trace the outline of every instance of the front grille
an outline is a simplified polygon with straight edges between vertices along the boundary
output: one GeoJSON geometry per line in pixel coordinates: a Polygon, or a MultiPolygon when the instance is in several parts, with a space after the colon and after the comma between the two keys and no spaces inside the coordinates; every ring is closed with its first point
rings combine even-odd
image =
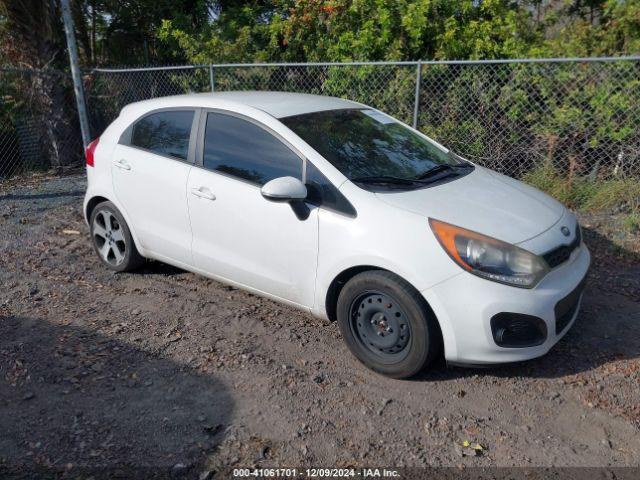
{"type": "Polygon", "coordinates": [[[543,257],[551,269],[555,268],[568,260],[574,250],[580,246],[581,240],[581,233],[579,225],[576,225],[575,236],[574,240],[569,245],[562,245],[544,254],[543,257]]]}
{"type": "Polygon", "coordinates": [[[556,320],[556,334],[560,334],[566,327],[574,316],[578,308],[580,298],[585,286],[586,280],[586,276],[572,292],[557,303],[554,309],[556,320]]]}

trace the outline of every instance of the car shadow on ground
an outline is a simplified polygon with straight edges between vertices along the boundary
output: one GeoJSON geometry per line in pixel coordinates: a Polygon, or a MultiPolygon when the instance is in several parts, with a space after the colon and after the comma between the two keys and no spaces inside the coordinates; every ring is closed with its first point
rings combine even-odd
{"type": "Polygon", "coordinates": [[[574,375],[596,369],[611,362],[623,360],[632,360],[640,358],[640,255],[615,244],[609,239],[592,229],[583,229],[583,235],[593,257],[579,315],[569,332],[543,357],[523,362],[482,367],[447,366],[442,359],[432,368],[415,376],[414,381],[440,381],[470,377],[476,375],[486,375],[498,377],[557,378],[574,375]]]}
{"type": "Polygon", "coordinates": [[[203,459],[221,443],[234,412],[234,403],[225,385],[212,376],[198,373],[189,368],[99,333],[73,326],[54,325],[41,319],[0,316],[0,478],[55,477],[60,474],[98,478],[166,477],[185,474],[197,476],[203,459]]]}
{"type": "Polygon", "coordinates": [[[187,271],[177,267],[157,261],[153,260],[147,260],[142,266],[134,272],[131,273],[135,274],[152,275],[169,276],[173,276],[188,273],[187,271]]]}

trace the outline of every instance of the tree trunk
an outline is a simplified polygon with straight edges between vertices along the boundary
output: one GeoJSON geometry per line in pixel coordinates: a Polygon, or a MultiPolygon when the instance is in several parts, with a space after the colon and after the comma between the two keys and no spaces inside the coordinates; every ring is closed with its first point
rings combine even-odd
{"type": "Polygon", "coordinates": [[[39,150],[42,156],[47,158],[52,167],[57,168],[77,161],[82,151],[79,131],[72,96],[69,75],[62,72],[67,66],[59,12],[56,2],[48,0],[0,0],[0,6],[5,14],[4,20],[11,42],[3,47],[8,61],[20,67],[33,70],[16,85],[20,93],[21,107],[19,114],[27,123],[35,125],[40,141],[39,150]]]}

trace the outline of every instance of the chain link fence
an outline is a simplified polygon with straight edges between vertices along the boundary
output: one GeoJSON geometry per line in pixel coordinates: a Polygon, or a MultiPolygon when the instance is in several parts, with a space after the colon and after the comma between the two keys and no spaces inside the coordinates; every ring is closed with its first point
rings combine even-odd
{"type": "MultiPolygon", "coordinates": [[[[581,177],[596,179],[640,176],[640,57],[615,59],[505,60],[484,61],[270,64],[243,64],[131,69],[97,69],[87,73],[84,78],[92,137],[98,136],[126,104],[145,99],[191,92],[238,90],[294,91],[343,97],[376,107],[419,129],[456,152],[480,164],[517,178],[542,169],[564,178],[581,177]]],[[[45,116],[52,108],[37,101],[34,105],[19,92],[34,92],[28,80],[39,75],[34,73],[13,73],[15,79],[2,82],[3,100],[0,121],[0,177],[30,168],[77,162],[81,153],[79,128],[66,114],[55,122],[45,116]],[[51,154],[50,138],[57,138],[67,147],[68,155],[63,158],[51,154]],[[54,134],[44,135],[42,129],[47,119],[54,134]]],[[[75,110],[71,96],[64,100],[66,106],[75,110]]],[[[70,86],[70,77],[60,77],[61,84],[70,86]]]]}
{"type": "Polygon", "coordinates": [[[39,71],[12,69],[0,69],[0,180],[35,170],[44,170],[78,165],[81,161],[82,149],[82,140],[79,128],[71,79],[68,74],[54,70],[39,71]]]}
{"type": "Polygon", "coordinates": [[[101,128],[114,118],[121,107],[136,100],[193,91],[258,90],[296,91],[343,97],[369,104],[413,125],[455,151],[481,164],[518,178],[537,168],[554,169],[559,175],[601,178],[616,176],[640,176],[640,61],[636,59],[580,59],[564,60],[318,64],[215,65],[183,68],[94,71],[94,88],[89,95],[89,107],[94,127],[101,128]]]}
{"type": "Polygon", "coordinates": [[[425,66],[422,74],[418,125],[421,130],[458,152],[479,163],[517,178],[536,169],[552,169],[563,176],[588,176],[592,179],[640,175],[640,61],[591,62],[573,62],[446,64],[425,66]]]}

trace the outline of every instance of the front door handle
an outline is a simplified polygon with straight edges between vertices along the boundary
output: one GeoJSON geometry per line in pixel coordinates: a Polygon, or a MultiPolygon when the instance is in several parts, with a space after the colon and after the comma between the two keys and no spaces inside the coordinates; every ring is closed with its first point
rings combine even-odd
{"type": "Polygon", "coordinates": [[[209,200],[215,200],[216,198],[214,194],[206,187],[202,187],[196,188],[195,187],[191,189],[191,191],[192,195],[197,196],[197,197],[209,200]]]}
{"type": "Polygon", "coordinates": [[[131,170],[131,166],[126,160],[122,159],[116,162],[115,161],[115,166],[123,170],[131,170]]]}

